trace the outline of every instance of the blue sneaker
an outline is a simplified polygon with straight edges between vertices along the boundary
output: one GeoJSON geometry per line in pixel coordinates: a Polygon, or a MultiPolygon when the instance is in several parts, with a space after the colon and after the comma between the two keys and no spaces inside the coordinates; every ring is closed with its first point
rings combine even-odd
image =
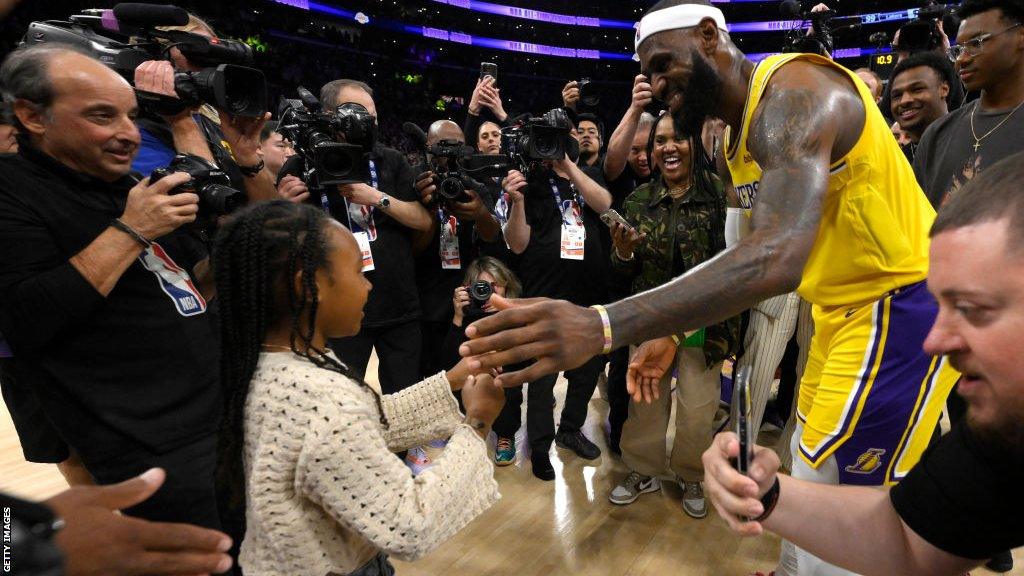
{"type": "Polygon", "coordinates": [[[499,436],[497,439],[495,455],[495,463],[498,467],[512,465],[515,461],[516,449],[514,438],[504,438],[499,436]]]}

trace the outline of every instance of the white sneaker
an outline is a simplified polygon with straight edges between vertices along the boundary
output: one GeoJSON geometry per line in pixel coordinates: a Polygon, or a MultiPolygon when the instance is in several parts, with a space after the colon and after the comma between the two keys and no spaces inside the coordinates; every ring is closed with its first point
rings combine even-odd
{"type": "Polygon", "coordinates": [[[625,505],[633,503],[641,494],[653,492],[662,489],[658,478],[644,476],[634,471],[627,476],[624,481],[615,487],[609,495],[609,500],[613,503],[619,505],[625,505]]]}
{"type": "Polygon", "coordinates": [[[702,482],[690,482],[679,480],[683,485],[684,493],[682,501],[684,510],[690,517],[697,519],[701,519],[707,516],[707,507],[706,500],[704,495],[702,482]]]}

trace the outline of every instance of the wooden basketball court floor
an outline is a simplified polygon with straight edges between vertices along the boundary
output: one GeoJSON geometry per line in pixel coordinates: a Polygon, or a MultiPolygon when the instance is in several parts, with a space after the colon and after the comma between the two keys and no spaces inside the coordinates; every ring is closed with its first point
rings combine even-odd
{"type": "MultiPolygon", "coordinates": [[[[681,508],[681,491],[674,483],[664,482],[662,492],[642,495],[632,506],[613,506],[606,495],[628,471],[607,449],[603,426],[609,405],[596,394],[592,400],[584,433],[601,447],[603,455],[595,461],[584,461],[564,449],[552,448],[552,460],[557,476],[554,482],[542,482],[531,476],[529,458],[523,453],[523,428],[517,437],[518,456],[515,465],[494,469],[503,498],[448,542],[415,563],[394,562],[399,576],[468,575],[551,576],[703,576],[746,575],[757,571],[770,572],[777,558],[780,540],[772,534],[751,540],[734,536],[712,510],[704,520],[690,519],[681,508]]],[[[0,403],[0,490],[28,498],[44,499],[67,487],[55,466],[26,463],[5,406],[0,403]]],[[[1024,553],[1018,550],[1012,576],[1024,576],[1024,553]]],[[[556,388],[556,418],[564,399],[565,382],[562,378],[556,388]]],[[[368,381],[376,374],[374,364],[368,371],[368,381]]],[[[993,574],[983,569],[972,574],[993,574]]]]}

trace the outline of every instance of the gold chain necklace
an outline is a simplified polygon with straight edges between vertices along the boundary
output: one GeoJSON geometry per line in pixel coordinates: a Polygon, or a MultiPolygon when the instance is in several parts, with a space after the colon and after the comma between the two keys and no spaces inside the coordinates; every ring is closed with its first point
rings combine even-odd
{"type": "Polygon", "coordinates": [[[1020,103],[999,123],[985,134],[979,138],[975,131],[974,122],[975,114],[980,105],[980,100],[978,100],[975,106],[972,110],[970,120],[970,125],[975,142],[973,146],[975,152],[977,152],[981,145],[981,141],[983,140],[1000,128],[1005,123],[1009,120],[1016,111],[1024,104],[1024,100],[1020,103]]]}

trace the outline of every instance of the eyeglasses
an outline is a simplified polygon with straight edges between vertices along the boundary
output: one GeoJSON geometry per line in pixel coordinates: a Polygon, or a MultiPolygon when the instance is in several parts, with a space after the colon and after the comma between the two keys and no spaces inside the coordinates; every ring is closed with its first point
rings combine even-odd
{"type": "Polygon", "coordinates": [[[947,53],[951,60],[956,61],[965,53],[972,57],[983,53],[984,43],[998,36],[1023,25],[1018,23],[1003,30],[997,33],[985,34],[959,44],[948,49],[947,53]]]}

